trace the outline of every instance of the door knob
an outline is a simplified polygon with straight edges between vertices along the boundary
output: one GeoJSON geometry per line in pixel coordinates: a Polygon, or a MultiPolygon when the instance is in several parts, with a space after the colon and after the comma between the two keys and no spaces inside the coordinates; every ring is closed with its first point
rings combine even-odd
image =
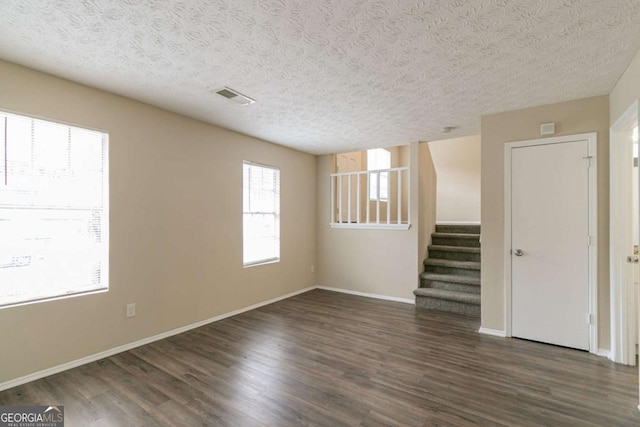
{"type": "Polygon", "coordinates": [[[514,255],[519,257],[523,256],[524,252],[520,249],[516,249],[515,251],[514,249],[514,255]]]}

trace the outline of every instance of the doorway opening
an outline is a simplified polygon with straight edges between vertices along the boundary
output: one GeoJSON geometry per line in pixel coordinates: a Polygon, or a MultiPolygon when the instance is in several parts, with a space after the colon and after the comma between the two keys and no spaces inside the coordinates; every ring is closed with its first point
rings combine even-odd
{"type": "Polygon", "coordinates": [[[638,257],[638,247],[640,235],[640,179],[638,171],[638,102],[636,101],[629,108],[614,124],[610,131],[610,279],[611,321],[611,351],[610,358],[615,362],[633,366],[637,365],[638,323],[638,282],[639,278],[638,257]]]}

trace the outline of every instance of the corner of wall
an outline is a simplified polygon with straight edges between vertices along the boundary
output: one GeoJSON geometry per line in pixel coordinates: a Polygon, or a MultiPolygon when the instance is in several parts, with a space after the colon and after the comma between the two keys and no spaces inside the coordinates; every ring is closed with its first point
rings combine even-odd
{"type": "Polygon", "coordinates": [[[435,230],[437,205],[437,176],[429,144],[422,141],[419,145],[419,218],[418,224],[419,228],[419,240],[418,249],[419,265],[422,265],[422,261],[427,255],[427,248],[430,243],[431,235],[435,230]]]}

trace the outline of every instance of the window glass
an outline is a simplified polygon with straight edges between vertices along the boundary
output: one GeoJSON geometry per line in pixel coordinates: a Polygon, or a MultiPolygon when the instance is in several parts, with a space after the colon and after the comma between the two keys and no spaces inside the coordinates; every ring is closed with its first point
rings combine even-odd
{"type": "Polygon", "coordinates": [[[105,133],[18,115],[0,112],[0,234],[2,241],[0,248],[0,306],[4,306],[100,290],[108,289],[108,135],[105,133]]]}
{"type": "Polygon", "coordinates": [[[243,165],[243,262],[245,266],[277,261],[280,257],[280,173],[279,169],[269,166],[260,165],[245,161],[243,165]]]}
{"type": "MultiPolygon", "coordinates": [[[[372,200],[388,200],[389,178],[389,172],[379,172],[377,173],[371,173],[369,183],[369,198],[372,200]],[[378,181],[380,181],[379,194],[378,193],[378,181]]],[[[385,149],[379,148],[367,150],[367,171],[387,170],[390,169],[390,152],[385,149]]]]}

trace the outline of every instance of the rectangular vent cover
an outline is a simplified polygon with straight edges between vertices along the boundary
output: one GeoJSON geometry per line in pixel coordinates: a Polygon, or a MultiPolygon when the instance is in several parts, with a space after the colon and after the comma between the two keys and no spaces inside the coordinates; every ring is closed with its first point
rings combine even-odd
{"type": "Polygon", "coordinates": [[[255,100],[252,99],[232,89],[227,87],[222,88],[215,91],[215,92],[220,95],[233,101],[245,106],[255,103],[255,100]]]}

